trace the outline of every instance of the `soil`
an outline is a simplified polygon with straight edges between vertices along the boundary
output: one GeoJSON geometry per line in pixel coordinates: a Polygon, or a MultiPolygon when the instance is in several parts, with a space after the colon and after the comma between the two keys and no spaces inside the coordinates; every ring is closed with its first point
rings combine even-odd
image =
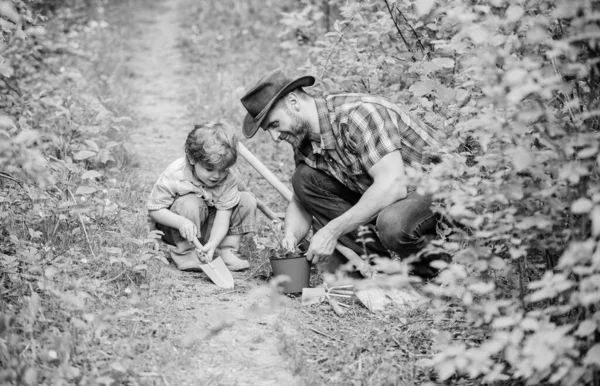
{"type": "MultiPolygon", "coordinates": [[[[202,273],[179,272],[171,265],[162,269],[151,281],[149,293],[143,301],[144,311],[154,319],[155,330],[143,338],[148,340],[147,348],[135,361],[136,370],[145,377],[143,384],[198,385],[218,384],[229,385],[295,385],[302,383],[289,357],[284,355],[285,343],[295,333],[289,322],[300,311],[298,300],[273,310],[274,303],[290,299],[273,297],[265,282],[260,283],[250,277],[252,272],[233,273],[236,285],[233,290],[220,289],[202,273]]],[[[127,64],[131,72],[132,107],[136,118],[133,146],[139,160],[142,183],[150,188],[163,169],[181,154],[184,141],[196,118],[190,110],[190,101],[197,103],[206,96],[199,94],[199,90],[210,90],[213,81],[221,76],[218,67],[205,68],[203,74],[194,74],[180,47],[180,38],[184,33],[180,17],[186,8],[183,0],[169,0],[140,9],[133,22],[139,24],[139,33],[131,44],[134,49],[127,64]]],[[[241,85],[225,84],[221,88],[237,88],[241,85]]]]}

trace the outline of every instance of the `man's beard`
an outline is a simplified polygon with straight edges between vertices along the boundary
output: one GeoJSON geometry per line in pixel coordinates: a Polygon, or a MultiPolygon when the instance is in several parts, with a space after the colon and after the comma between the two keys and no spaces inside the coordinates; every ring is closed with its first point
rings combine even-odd
{"type": "Polygon", "coordinates": [[[296,150],[305,146],[310,142],[309,138],[310,126],[308,120],[304,119],[292,114],[290,111],[288,114],[292,119],[292,124],[289,129],[290,134],[286,133],[285,138],[281,138],[289,143],[290,143],[294,150],[296,150]]]}

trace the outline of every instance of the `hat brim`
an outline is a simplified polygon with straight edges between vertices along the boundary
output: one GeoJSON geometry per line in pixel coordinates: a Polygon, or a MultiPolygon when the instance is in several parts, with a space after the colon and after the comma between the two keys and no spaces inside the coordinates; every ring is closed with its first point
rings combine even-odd
{"type": "Polygon", "coordinates": [[[250,138],[254,136],[260,127],[265,117],[266,117],[273,106],[282,96],[299,87],[306,87],[314,85],[316,79],[312,76],[303,76],[291,82],[279,91],[269,102],[257,116],[258,119],[253,118],[250,114],[246,114],[243,124],[242,130],[245,137],[250,138]]]}

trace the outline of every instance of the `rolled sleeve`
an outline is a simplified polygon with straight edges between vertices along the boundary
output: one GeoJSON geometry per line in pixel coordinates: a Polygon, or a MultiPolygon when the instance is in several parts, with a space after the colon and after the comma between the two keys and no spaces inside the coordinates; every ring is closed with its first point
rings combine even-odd
{"type": "Polygon", "coordinates": [[[402,146],[402,142],[399,132],[399,128],[395,125],[396,121],[386,108],[371,104],[363,104],[355,109],[349,116],[349,130],[353,141],[355,145],[355,150],[363,166],[364,170],[368,170],[386,155],[396,150],[400,150],[402,146]]]}
{"type": "Polygon", "coordinates": [[[175,199],[176,195],[174,191],[172,181],[168,177],[163,174],[159,178],[153,187],[151,192],[147,201],[147,209],[150,211],[162,209],[171,207],[175,199]]]}

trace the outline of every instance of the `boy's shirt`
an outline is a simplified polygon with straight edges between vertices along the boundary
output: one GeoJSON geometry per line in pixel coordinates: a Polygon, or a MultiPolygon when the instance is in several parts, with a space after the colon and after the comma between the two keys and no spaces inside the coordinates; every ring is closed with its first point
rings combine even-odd
{"type": "Polygon", "coordinates": [[[192,193],[203,199],[208,206],[214,207],[218,210],[229,210],[236,206],[240,200],[240,194],[237,186],[238,182],[233,172],[228,173],[227,177],[219,184],[213,187],[208,187],[195,177],[191,165],[186,161],[185,157],[181,157],[170,164],[161,175],[155,184],[150,194],[147,204],[147,210],[158,210],[164,208],[170,208],[177,197],[192,193]]]}

